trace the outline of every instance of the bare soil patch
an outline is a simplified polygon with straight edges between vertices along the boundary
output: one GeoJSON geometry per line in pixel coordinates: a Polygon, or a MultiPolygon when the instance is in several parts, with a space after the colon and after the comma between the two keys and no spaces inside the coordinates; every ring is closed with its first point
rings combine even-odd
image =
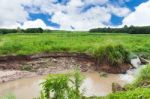
{"type": "Polygon", "coordinates": [[[31,77],[41,75],[51,74],[54,73],[58,73],[62,71],[65,71],[72,70],[78,66],[79,68],[82,72],[95,71],[95,70],[100,71],[104,71],[110,73],[115,73],[113,74],[119,73],[123,73],[127,71],[125,70],[128,70],[130,66],[128,65],[129,66],[112,67],[108,65],[99,65],[97,69],[97,65],[94,57],[93,57],[89,55],[78,53],[42,53],[44,54],[40,54],[25,56],[6,56],[0,57],[0,83],[21,78],[27,77],[31,77]]]}

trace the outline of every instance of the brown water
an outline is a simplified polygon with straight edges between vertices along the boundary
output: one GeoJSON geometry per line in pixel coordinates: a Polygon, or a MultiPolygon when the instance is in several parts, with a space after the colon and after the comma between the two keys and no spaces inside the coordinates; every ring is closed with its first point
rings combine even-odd
{"type": "MultiPolygon", "coordinates": [[[[99,96],[103,96],[108,94],[111,93],[111,86],[113,82],[116,82],[122,85],[123,85],[130,82],[133,79],[129,79],[130,77],[124,75],[118,74],[108,74],[107,77],[101,77],[99,73],[95,72],[91,73],[84,73],[85,77],[85,79],[81,87],[81,90],[84,90],[84,95],[87,96],[92,96],[94,95],[99,96]],[[129,80],[126,80],[127,79],[129,80]]],[[[40,92],[40,87],[39,85],[44,77],[33,77],[35,78],[30,78],[20,79],[15,81],[9,82],[2,84],[0,84],[0,95],[5,95],[6,93],[10,93],[14,94],[17,98],[18,99],[31,99],[35,97],[38,97],[40,92]]]]}

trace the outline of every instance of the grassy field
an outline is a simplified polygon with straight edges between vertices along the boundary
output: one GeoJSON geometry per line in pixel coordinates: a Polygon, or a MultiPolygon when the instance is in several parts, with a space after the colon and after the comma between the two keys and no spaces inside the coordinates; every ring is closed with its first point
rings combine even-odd
{"type": "MultiPolygon", "coordinates": [[[[106,53],[112,52],[120,52],[121,54],[122,55],[118,54],[115,53],[114,56],[118,55],[119,57],[120,55],[119,59],[117,56],[118,61],[123,54],[125,52],[123,48],[122,48],[121,52],[119,47],[115,47],[113,48],[109,45],[121,45],[129,51],[133,53],[146,55],[150,58],[150,35],[146,34],[142,34],[138,35],[134,34],[118,34],[98,33],[78,32],[62,32],[56,31],[51,33],[30,34],[22,34],[24,33],[12,34],[0,35],[0,55],[26,55],[39,53],[48,52],[79,52],[84,53],[93,54],[99,49],[106,48],[104,49],[106,53]],[[107,49],[109,48],[108,52],[105,49],[107,49]],[[123,50],[124,52],[122,53],[121,53],[123,50]]],[[[149,84],[149,78],[150,78],[149,74],[150,70],[149,65],[147,68],[142,71],[141,72],[135,83],[135,84],[128,86],[132,88],[136,85],[136,90],[130,90],[113,94],[106,96],[106,99],[121,99],[132,98],[136,99],[139,98],[144,99],[148,99],[149,97],[150,89],[146,88],[138,88],[137,87],[141,86],[143,83],[149,84]]],[[[114,54],[111,53],[110,56],[114,54]]]]}
{"type": "Polygon", "coordinates": [[[25,55],[38,53],[45,52],[80,52],[92,54],[95,50],[101,47],[108,45],[115,45],[119,44],[123,45],[126,49],[132,52],[138,53],[142,53],[146,54],[150,56],[150,35],[146,34],[141,35],[121,34],[107,34],[97,33],[77,32],[71,32],[65,33],[67,32],[64,32],[60,33],[51,33],[31,34],[24,34],[20,33],[16,34],[12,34],[0,35],[0,55],[17,55],[21,54],[25,55]]]}

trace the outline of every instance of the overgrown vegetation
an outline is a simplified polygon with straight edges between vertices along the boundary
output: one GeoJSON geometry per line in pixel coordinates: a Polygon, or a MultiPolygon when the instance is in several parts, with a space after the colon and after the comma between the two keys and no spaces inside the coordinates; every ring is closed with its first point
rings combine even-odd
{"type": "Polygon", "coordinates": [[[124,64],[129,63],[129,52],[121,45],[109,45],[107,46],[106,46],[98,48],[98,50],[96,50],[95,55],[97,57],[100,64],[107,64],[111,66],[120,66],[124,64]]]}
{"type": "Polygon", "coordinates": [[[82,94],[81,94],[79,89],[82,81],[83,79],[79,71],[74,72],[76,73],[70,74],[59,74],[49,75],[46,80],[42,83],[42,89],[40,99],[82,99],[82,94]]]}
{"type": "Polygon", "coordinates": [[[108,28],[110,27],[106,28],[98,28],[92,29],[88,32],[95,33],[93,32],[107,33],[124,33],[137,34],[150,34],[150,26],[145,26],[141,27],[135,26],[131,26],[129,27],[125,25],[123,28],[108,28]]]}

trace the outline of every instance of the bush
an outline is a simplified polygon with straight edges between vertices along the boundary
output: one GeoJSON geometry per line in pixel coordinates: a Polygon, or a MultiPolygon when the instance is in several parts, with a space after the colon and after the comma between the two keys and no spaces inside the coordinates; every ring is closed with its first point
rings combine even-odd
{"type": "Polygon", "coordinates": [[[111,66],[119,66],[125,63],[128,63],[129,61],[129,53],[122,45],[118,45],[112,46],[114,45],[110,45],[106,46],[98,48],[99,49],[94,52],[95,56],[98,60],[100,64],[107,64],[111,66]]]}

